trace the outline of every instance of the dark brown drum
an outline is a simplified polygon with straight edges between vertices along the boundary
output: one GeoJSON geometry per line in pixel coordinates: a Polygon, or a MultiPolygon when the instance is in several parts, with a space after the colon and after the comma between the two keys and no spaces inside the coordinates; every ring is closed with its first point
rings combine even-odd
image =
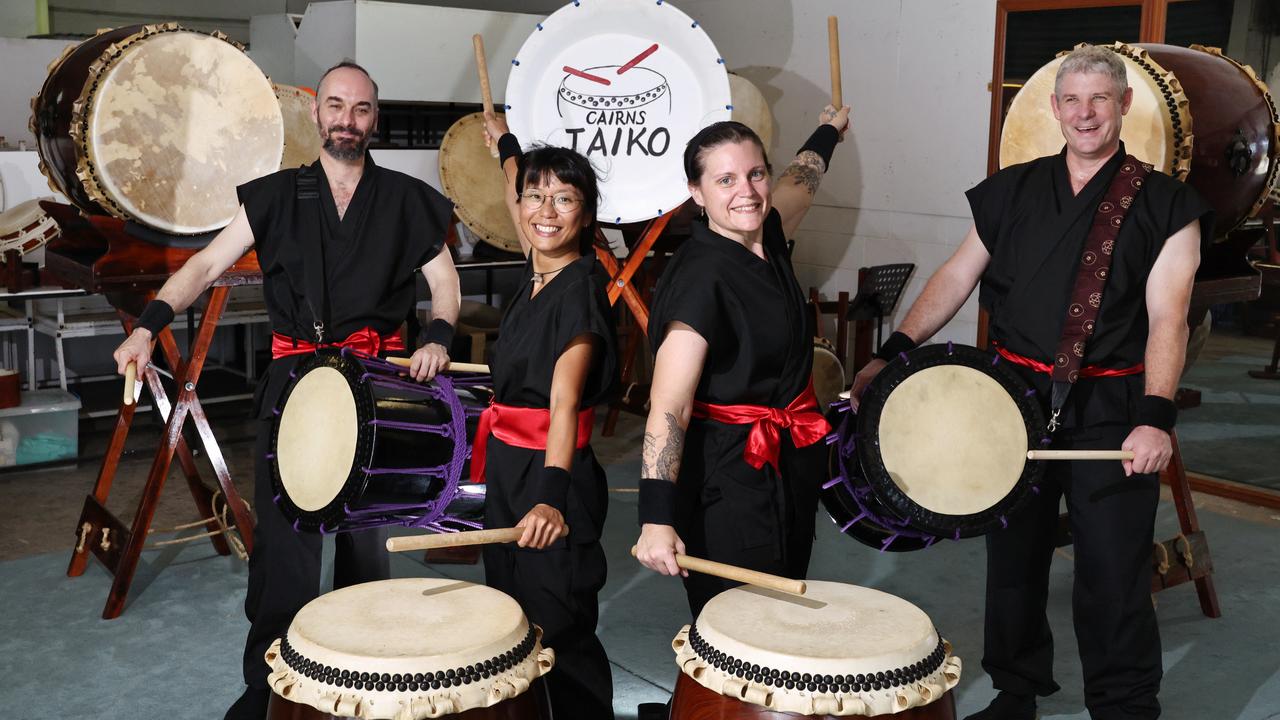
{"type": "Polygon", "coordinates": [[[169,234],[199,234],[219,229],[231,221],[238,209],[235,186],[278,169],[284,145],[281,110],[270,82],[240,47],[219,33],[205,34],[167,24],[134,26],[105,31],[72,48],[52,64],[47,79],[32,103],[31,131],[36,135],[42,170],[51,186],[87,213],[130,219],[169,234]]]}
{"type": "Polygon", "coordinates": [[[839,717],[904,718],[915,720],[955,720],[954,701],[950,691],[958,683],[962,664],[922,610],[903,599],[873,589],[834,582],[810,581],[803,597],[743,585],[718,594],[703,609],[692,626],[685,626],[672,642],[680,672],[672,702],[671,720],[778,720],[801,717],[829,719],[839,717]]]}
{"type": "MultiPolygon", "coordinates": [[[[1280,118],[1274,98],[1252,69],[1226,57],[1218,49],[1194,45],[1188,48],[1167,45],[1118,43],[1108,47],[1123,59],[1134,100],[1122,124],[1121,137],[1130,153],[1196,188],[1216,210],[1215,233],[1221,237],[1258,213],[1280,179],[1280,118]]],[[[999,164],[1004,167],[1058,152],[1064,144],[1059,125],[1052,115],[1049,100],[1058,66],[1063,62],[1061,56],[1036,71],[1015,96],[1002,129],[999,164]]]]}

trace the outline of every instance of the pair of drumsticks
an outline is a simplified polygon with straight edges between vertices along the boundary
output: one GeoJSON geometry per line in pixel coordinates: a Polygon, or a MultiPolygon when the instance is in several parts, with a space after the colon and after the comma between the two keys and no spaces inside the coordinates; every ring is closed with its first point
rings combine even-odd
{"type": "MultiPolygon", "coordinates": [[[[522,527],[494,529],[391,538],[386,541],[386,550],[396,552],[486,544],[517,542],[525,531],[522,527]]],[[[791,579],[727,564],[676,553],[676,563],[680,568],[747,584],[793,594],[803,595],[807,590],[805,581],[791,579]]],[[[635,557],[637,550],[633,545],[631,552],[635,557]]]]}

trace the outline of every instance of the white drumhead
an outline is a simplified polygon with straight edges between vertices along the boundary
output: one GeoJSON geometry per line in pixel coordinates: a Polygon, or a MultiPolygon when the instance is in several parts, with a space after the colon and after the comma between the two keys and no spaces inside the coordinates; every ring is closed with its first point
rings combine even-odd
{"type": "Polygon", "coordinates": [[[941,365],[921,370],[909,376],[892,390],[881,411],[878,431],[880,451],[884,467],[900,490],[923,508],[939,514],[966,515],[989,509],[1009,494],[1023,473],[1028,447],[1027,427],[1013,398],[996,380],[978,370],[960,365],[941,365]]]}
{"type": "Polygon", "coordinates": [[[358,416],[354,396],[347,380],[341,372],[331,367],[317,367],[306,373],[293,387],[280,417],[277,438],[276,455],[281,481],[290,500],[303,511],[317,511],[330,503],[341,490],[353,467],[358,431],[358,416]]]}
{"type": "Polygon", "coordinates": [[[449,128],[441,142],[439,150],[439,174],[442,191],[454,202],[456,215],[478,237],[492,246],[510,252],[521,253],[520,239],[506,201],[508,189],[505,174],[484,143],[484,121],[482,113],[473,113],[459,119],[449,128]]]}
{"type": "MultiPolygon", "coordinates": [[[[1144,60],[1158,70],[1156,74],[1138,64],[1128,53],[1137,51],[1129,47],[1126,52],[1117,53],[1125,65],[1128,83],[1133,90],[1132,105],[1122,121],[1121,136],[1127,151],[1139,159],[1153,165],[1156,170],[1181,178],[1185,176],[1190,158],[1188,146],[1186,158],[1179,158],[1180,148],[1176,147],[1172,116],[1162,93],[1166,88],[1185,103],[1186,99],[1179,86],[1169,86],[1163,71],[1148,58],[1144,60]]],[[[1001,168],[1061,152],[1065,142],[1058,121],[1054,118],[1050,101],[1057,71],[1064,58],[1060,56],[1037,70],[1018,92],[1010,105],[1001,134],[999,163],[1001,168]]],[[[1190,127],[1189,118],[1184,127],[1190,127]]]]}
{"type": "Polygon", "coordinates": [[[845,379],[843,366],[833,352],[822,344],[815,343],[812,373],[812,380],[815,394],[818,400],[819,412],[825,412],[828,406],[838,399],[839,393],[845,389],[845,379]]]}
{"type": "Polygon", "coordinates": [[[761,139],[766,151],[772,146],[774,127],[773,119],[768,103],[757,86],[743,76],[730,72],[728,76],[730,88],[732,109],[730,118],[749,126],[761,139]]]}
{"type": "Polygon", "coordinates": [[[686,143],[703,126],[729,118],[730,90],[726,70],[717,50],[700,26],[670,3],[651,0],[579,0],[558,10],[537,26],[514,59],[506,90],[507,119],[513,132],[525,145],[538,142],[575,148],[593,162],[601,182],[600,220],[609,224],[645,221],[677,207],[689,198],[681,157],[686,143]],[[656,50],[624,69],[656,45],[656,50]]]}
{"type": "Polygon", "coordinates": [[[269,80],[244,52],[225,40],[194,32],[176,31],[147,36],[126,47],[96,84],[88,114],[85,147],[105,206],[156,229],[175,234],[195,234],[221,229],[233,219],[239,207],[235,186],[278,170],[284,142],[281,110],[269,80]]]}
{"type": "Polygon", "coordinates": [[[323,145],[312,111],[315,95],[304,88],[288,85],[274,84],[273,87],[281,109],[284,133],[284,148],[280,168],[285,169],[295,168],[310,164],[318,159],[323,145]]]}

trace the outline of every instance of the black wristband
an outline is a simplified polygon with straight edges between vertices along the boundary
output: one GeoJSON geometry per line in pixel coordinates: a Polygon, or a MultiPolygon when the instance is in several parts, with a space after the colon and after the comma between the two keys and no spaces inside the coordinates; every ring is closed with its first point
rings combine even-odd
{"type": "Polygon", "coordinates": [[[1145,395],[1138,403],[1134,426],[1151,426],[1170,433],[1176,424],[1177,408],[1172,400],[1160,396],[1150,395],[1145,395]]]}
{"type": "Polygon", "coordinates": [[[143,311],[138,317],[134,328],[146,328],[154,337],[172,322],[175,316],[174,310],[166,301],[155,299],[147,304],[143,311]]]}
{"type": "Polygon", "coordinates": [[[555,466],[546,466],[542,469],[534,495],[535,504],[544,503],[563,513],[566,507],[568,490],[571,482],[571,476],[568,470],[555,466]]]}
{"type": "Polygon", "coordinates": [[[656,524],[674,526],[675,522],[675,510],[677,493],[676,483],[672,481],[645,478],[640,480],[639,493],[639,524],[656,524]]]}
{"type": "Polygon", "coordinates": [[[504,166],[507,159],[514,157],[519,158],[522,154],[520,143],[514,134],[507,132],[498,139],[498,145],[500,166],[504,166]]]}
{"type": "Polygon", "coordinates": [[[873,357],[887,361],[891,361],[896,358],[902,353],[908,352],[918,347],[917,343],[904,333],[895,331],[890,336],[882,345],[873,357]]]}
{"type": "Polygon", "coordinates": [[[421,345],[434,343],[442,345],[447,349],[451,348],[455,330],[452,324],[442,319],[433,319],[422,332],[421,337],[421,345]]]}
{"type": "Polygon", "coordinates": [[[834,126],[824,123],[814,131],[798,152],[813,151],[821,157],[824,163],[823,172],[829,167],[831,158],[840,137],[840,133],[834,126]]]}

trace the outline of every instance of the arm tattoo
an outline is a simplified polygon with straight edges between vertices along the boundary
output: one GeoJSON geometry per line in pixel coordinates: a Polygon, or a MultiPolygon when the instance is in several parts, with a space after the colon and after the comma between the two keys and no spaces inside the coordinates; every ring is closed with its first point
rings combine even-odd
{"type": "Polygon", "coordinates": [[[824,162],[818,154],[810,150],[806,150],[797,154],[796,158],[783,172],[779,180],[789,179],[792,183],[803,188],[811,195],[815,194],[821,180],[821,175],[824,169],[824,162]]]}
{"type": "Polygon", "coordinates": [[[683,449],[685,433],[672,413],[665,413],[667,428],[663,445],[659,447],[660,437],[647,431],[644,436],[641,473],[643,477],[675,481],[678,475],[683,449]]]}

